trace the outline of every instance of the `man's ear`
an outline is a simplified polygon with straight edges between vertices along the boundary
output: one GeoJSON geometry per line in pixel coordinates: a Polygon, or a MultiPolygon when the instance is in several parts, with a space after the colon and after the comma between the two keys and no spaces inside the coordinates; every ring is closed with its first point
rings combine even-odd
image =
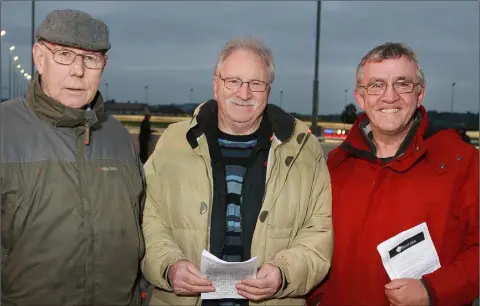
{"type": "Polygon", "coordinates": [[[418,88],[417,99],[417,109],[421,105],[425,97],[426,90],[425,89],[425,85],[418,85],[417,88],[418,88]]]}
{"type": "Polygon", "coordinates": [[[108,57],[105,53],[104,58],[104,62],[105,60],[104,66],[102,70],[102,74],[103,73],[108,63],[108,57]]]}
{"type": "Polygon", "coordinates": [[[213,90],[214,98],[217,102],[218,100],[218,84],[215,78],[215,76],[213,76],[212,80],[213,86],[213,90]]]}
{"type": "Polygon", "coordinates": [[[32,49],[32,52],[34,63],[39,74],[42,75],[44,70],[46,58],[44,50],[41,48],[40,44],[36,43],[35,43],[32,49]]]}
{"type": "Polygon", "coordinates": [[[360,109],[365,110],[365,100],[364,95],[366,94],[364,88],[360,88],[356,87],[354,91],[354,93],[355,99],[360,108],[360,109]]]}

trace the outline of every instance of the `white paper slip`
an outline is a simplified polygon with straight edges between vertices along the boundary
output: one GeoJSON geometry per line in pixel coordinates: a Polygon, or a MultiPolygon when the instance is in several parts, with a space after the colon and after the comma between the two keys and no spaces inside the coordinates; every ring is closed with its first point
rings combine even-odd
{"type": "Polygon", "coordinates": [[[424,222],[414,227],[402,232],[378,245],[377,249],[380,255],[385,269],[391,280],[402,278],[412,278],[419,279],[424,275],[432,272],[441,267],[438,255],[428,230],[427,224],[424,222]]]}
{"type": "Polygon", "coordinates": [[[205,277],[211,280],[216,290],[215,292],[201,294],[201,299],[225,299],[229,298],[238,299],[244,299],[244,297],[238,295],[235,285],[242,280],[248,278],[256,278],[258,263],[257,257],[251,258],[250,260],[243,262],[227,262],[222,260],[205,250],[203,250],[201,255],[200,273],[205,277]]]}

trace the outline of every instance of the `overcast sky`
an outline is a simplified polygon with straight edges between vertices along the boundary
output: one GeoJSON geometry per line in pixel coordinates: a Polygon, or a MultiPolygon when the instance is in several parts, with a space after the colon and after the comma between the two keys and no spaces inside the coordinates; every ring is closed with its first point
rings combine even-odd
{"type": "MultiPolygon", "coordinates": [[[[193,88],[193,102],[200,102],[212,97],[212,70],[221,47],[227,40],[241,36],[253,36],[261,39],[272,49],[276,62],[276,77],[270,98],[271,103],[280,104],[280,89],[284,92],[282,106],[288,110],[304,113],[311,113],[315,50],[316,2],[310,1],[264,1],[221,1],[144,1],[71,1],[36,1],[35,28],[39,25],[49,11],[60,8],[81,9],[106,22],[110,29],[112,49],[109,53],[109,64],[103,76],[101,91],[105,95],[105,82],[109,82],[108,97],[121,101],[145,101],[145,85],[148,85],[148,102],[164,104],[190,102],[190,89],[193,88]]],[[[473,1],[322,1],[319,79],[319,113],[339,113],[344,107],[346,88],[348,103],[354,102],[355,68],[364,54],[377,45],[389,41],[406,42],[417,52],[427,79],[426,107],[431,110],[446,111],[450,109],[452,82],[456,82],[454,97],[455,111],[479,112],[479,1],[473,1]]],[[[2,81],[4,97],[8,96],[8,47],[15,44],[14,54],[19,56],[22,65],[30,68],[31,44],[31,5],[29,1],[1,1],[0,28],[8,33],[1,39],[2,61],[2,81]]]]}

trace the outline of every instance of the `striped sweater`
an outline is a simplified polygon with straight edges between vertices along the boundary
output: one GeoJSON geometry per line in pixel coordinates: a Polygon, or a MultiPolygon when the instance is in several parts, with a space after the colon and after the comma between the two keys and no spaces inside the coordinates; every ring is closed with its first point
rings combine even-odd
{"type": "MultiPolygon", "coordinates": [[[[220,132],[218,142],[224,162],[227,188],[226,225],[225,245],[223,251],[223,260],[230,262],[237,261],[235,262],[246,260],[242,258],[243,251],[242,238],[242,218],[241,213],[243,180],[246,172],[249,159],[254,148],[257,142],[257,138],[256,134],[246,135],[230,135],[220,132]]],[[[239,305],[238,301],[232,300],[222,300],[219,305],[239,305]]]]}

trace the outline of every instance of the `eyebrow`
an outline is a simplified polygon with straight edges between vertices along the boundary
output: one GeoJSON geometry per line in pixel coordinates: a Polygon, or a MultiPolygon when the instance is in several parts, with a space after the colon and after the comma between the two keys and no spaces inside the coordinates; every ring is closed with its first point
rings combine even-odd
{"type": "Polygon", "coordinates": [[[227,76],[229,75],[223,77],[224,79],[231,78],[237,79],[242,81],[245,82],[260,81],[260,82],[269,83],[266,81],[264,81],[260,79],[250,79],[249,81],[245,81],[241,78],[237,76],[227,76]]]}
{"type": "MultiPolygon", "coordinates": [[[[401,75],[403,76],[398,76],[393,79],[393,82],[402,81],[408,81],[413,82],[413,78],[408,76],[405,76],[401,75]]],[[[369,77],[368,83],[377,82],[382,82],[387,83],[387,80],[381,78],[375,77],[371,77],[370,79],[369,77]]]]}

